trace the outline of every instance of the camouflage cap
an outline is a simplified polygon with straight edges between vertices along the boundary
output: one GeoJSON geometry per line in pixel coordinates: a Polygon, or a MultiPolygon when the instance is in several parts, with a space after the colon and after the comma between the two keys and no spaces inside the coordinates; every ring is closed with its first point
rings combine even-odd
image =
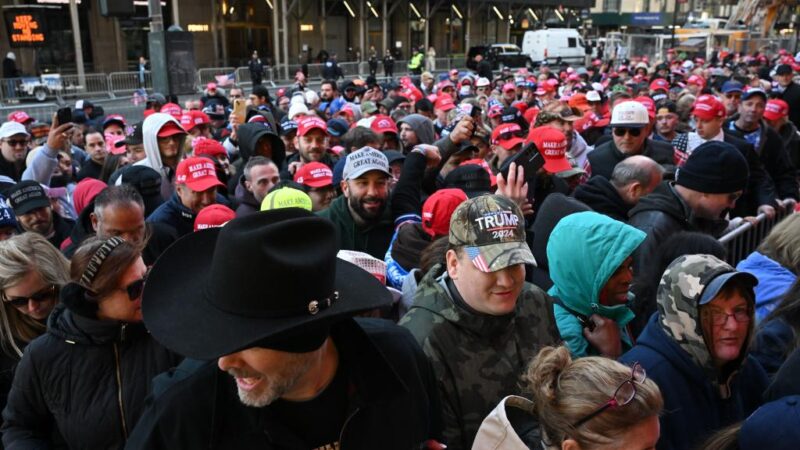
{"type": "Polygon", "coordinates": [[[525,222],[520,208],[510,199],[495,195],[483,195],[464,202],[456,208],[451,217],[449,239],[451,246],[463,247],[473,264],[482,272],[494,272],[516,264],[537,264],[526,241],[525,222]]]}

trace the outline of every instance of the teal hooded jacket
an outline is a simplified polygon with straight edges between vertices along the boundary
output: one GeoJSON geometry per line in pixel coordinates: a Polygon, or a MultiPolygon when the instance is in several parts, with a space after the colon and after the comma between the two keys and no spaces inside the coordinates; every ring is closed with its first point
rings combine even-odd
{"type": "MultiPolygon", "coordinates": [[[[604,306],[599,303],[599,294],[612,275],[646,238],[646,233],[631,226],[594,212],[581,212],[564,217],[554,229],[547,244],[547,254],[553,287],[547,293],[558,298],[571,310],[585,316],[596,314],[615,321],[620,328],[624,351],[633,347],[625,326],[634,318],[634,314],[626,305],[604,306]]],[[[599,354],[583,336],[583,328],[577,317],[556,303],[553,310],[561,337],[575,357],[580,357],[599,354]]]]}

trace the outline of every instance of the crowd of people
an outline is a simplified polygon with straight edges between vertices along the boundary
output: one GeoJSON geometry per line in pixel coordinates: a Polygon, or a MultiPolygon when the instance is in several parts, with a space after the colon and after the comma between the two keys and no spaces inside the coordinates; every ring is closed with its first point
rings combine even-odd
{"type": "Polygon", "coordinates": [[[476,71],[429,72],[416,65],[413,76],[323,81],[315,91],[301,72],[287,89],[209,85],[182,105],[159,92],[148,95],[143,121],[136,123],[81,99],[67,121],[36,122],[22,107],[0,125],[0,395],[2,446],[7,449],[49,448],[534,449],[713,449],[795,448],[799,428],[800,220],[794,211],[800,196],[800,87],[792,80],[800,71],[800,60],[782,50],[776,54],[741,55],[718,50],[709,61],[669,51],[663,60],[592,61],[586,68],[544,63],[534,70],[493,70],[477,55],[476,71]],[[745,260],[733,261],[717,238],[744,223],[777,216],[786,216],[745,260]]]}

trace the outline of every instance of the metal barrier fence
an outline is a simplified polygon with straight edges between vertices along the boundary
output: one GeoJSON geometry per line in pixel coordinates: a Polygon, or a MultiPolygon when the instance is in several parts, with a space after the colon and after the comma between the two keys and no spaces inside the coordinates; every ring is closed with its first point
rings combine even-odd
{"type": "MultiPolygon", "coordinates": [[[[43,102],[60,98],[71,99],[82,97],[106,97],[111,98],[131,96],[142,89],[152,93],[152,77],[149,71],[144,74],[143,84],[138,71],[124,71],[105,74],[100,73],[86,74],[82,79],[77,75],[46,74],[39,77],[25,77],[9,79],[0,79],[0,102],[8,104],[23,101],[34,101],[43,102]]],[[[225,67],[203,68],[196,71],[196,89],[201,93],[208,82],[218,82],[217,76],[233,76],[233,80],[236,84],[246,88],[252,86],[248,67],[225,67]]],[[[265,67],[265,74],[262,81],[276,88],[280,84],[291,84],[295,73],[304,67],[299,64],[290,64],[288,68],[289,80],[281,78],[285,66],[265,67]]],[[[367,76],[369,72],[369,64],[365,61],[359,62],[344,62],[339,64],[346,79],[351,79],[357,76],[367,76]]],[[[448,58],[436,58],[436,72],[440,73],[455,68],[462,69],[466,67],[464,57],[450,57],[448,58]]],[[[308,82],[318,82],[322,80],[322,64],[307,64],[308,82]]],[[[394,78],[408,74],[407,60],[395,60],[393,74],[394,78]]],[[[376,72],[377,80],[387,80],[381,59],[376,72]]]]}
{"type": "Polygon", "coordinates": [[[738,227],[721,237],[718,241],[727,249],[727,261],[734,266],[755,250],[761,242],[769,233],[776,224],[794,212],[777,209],[775,217],[771,219],[767,217],[764,213],[758,215],[754,223],[745,221],[738,227]]]}

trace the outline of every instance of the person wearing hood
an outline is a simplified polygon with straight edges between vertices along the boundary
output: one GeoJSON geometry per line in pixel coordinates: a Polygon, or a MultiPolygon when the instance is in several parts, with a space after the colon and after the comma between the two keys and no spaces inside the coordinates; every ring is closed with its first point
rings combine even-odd
{"type": "Polygon", "coordinates": [[[156,342],[142,325],[141,300],[147,269],[141,258],[139,248],[117,236],[106,240],[96,238],[86,241],[71,260],[70,281],[61,289],[60,302],[47,320],[47,332],[29,344],[18,366],[6,408],[3,413],[2,438],[5,449],[62,446],[73,448],[122,448],[142,413],[152,378],[178,364],[181,358],[156,342]]]}
{"type": "Polygon", "coordinates": [[[659,245],[672,235],[681,231],[698,231],[718,237],[728,228],[728,221],[722,218],[727,212],[735,207],[736,202],[748,185],[749,172],[747,160],[732,144],[715,141],[708,141],[697,147],[678,171],[674,182],[662,182],[651,194],[644,197],[630,212],[629,224],[647,233],[647,238],[634,255],[634,268],[636,272],[649,265],[659,245]]]}
{"type": "Polygon", "coordinates": [[[651,193],[662,182],[664,170],[661,166],[647,156],[637,155],[627,158],[615,166],[610,180],[602,176],[591,177],[587,183],[578,186],[573,195],[578,200],[586,204],[595,211],[622,222],[628,222],[628,213],[639,201],[643,197],[651,193]]]}
{"type": "Polygon", "coordinates": [[[187,134],[178,121],[169,114],[161,113],[153,113],[144,120],[142,127],[142,136],[146,157],[142,160],[135,163],[135,165],[143,165],[154,169],[162,176],[161,191],[163,199],[170,198],[175,190],[174,180],[177,167],[182,157],[182,141],[187,134]]]}
{"type": "Polygon", "coordinates": [[[278,166],[268,158],[261,156],[252,156],[244,166],[242,177],[242,181],[236,186],[236,199],[239,204],[235,211],[237,217],[241,217],[252,214],[259,211],[262,202],[269,192],[280,180],[278,166]]]}
{"type": "Polygon", "coordinates": [[[284,162],[286,156],[285,152],[286,148],[284,143],[274,130],[273,122],[268,118],[262,122],[250,122],[236,127],[232,137],[226,143],[236,143],[237,150],[239,157],[233,164],[236,173],[241,175],[232,179],[228,185],[228,191],[234,193],[234,197],[240,204],[246,196],[248,191],[245,185],[244,169],[252,157],[259,156],[270,159],[280,169],[284,162]]]}
{"type": "Polygon", "coordinates": [[[165,202],[158,207],[146,220],[150,223],[159,223],[169,225],[175,229],[179,237],[192,232],[194,227],[194,223],[197,213],[205,207],[223,200],[217,194],[217,189],[223,185],[216,176],[216,170],[213,162],[206,158],[200,157],[191,157],[180,162],[177,169],[175,178],[176,192],[165,202]]]}
{"type": "Polygon", "coordinates": [[[658,313],[653,314],[634,348],[621,357],[620,361],[627,364],[638,362],[659,386],[664,397],[666,413],[661,417],[661,438],[658,449],[683,449],[696,447],[714,431],[744,419],[760,405],[769,379],[758,361],[747,353],[755,324],[754,309],[754,288],[759,282],[752,274],[737,271],[725,262],[711,255],[684,255],[672,262],[663,274],[657,295],[658,313]]]}
{"type": "Polygon", "coordinates": [[[645,233],[623,223],[594,212],[580,212],[566,217],[559,222],[551,234],[547,246],[547,253],[550,266],[550,276],[554,283],[547,293],[555,299],[554,314],[561,337],[575,357],[598,355],[615,358],[634,345],[626,326],[635,316],[628,306],[630,284],[633,280],[632,263],[632,254],[645,239],[645,233]]]}
{"type": "Polygon", "coordinates": [[[443,408],[443,442],[451,449],[470,449],[482,420],[495,407],[499,399],[513,393],[520,393],[519,378],[540,347],[555,344],[559,339],[553,316],[551,301],[541,289],[525,282],[525,264],[536,264],[525,239],[524,219],[518,205],[508,198],[496,195],[483,195],[463,202],[455,210],[451,218],[444,265],[436,263],[421,280],[412,306],[399,323],[410,330],[432,363],[443,408]]]}
{"type": "Polygon", "coordinates": [[[417,145],[422,144],[433,144],[435,140],[435,132],[433,122],[426,117],[419,114],[411,114],[401,119],[397,124],[399,131],[399,137],[405,153],[407,153],[417,145]]]}

